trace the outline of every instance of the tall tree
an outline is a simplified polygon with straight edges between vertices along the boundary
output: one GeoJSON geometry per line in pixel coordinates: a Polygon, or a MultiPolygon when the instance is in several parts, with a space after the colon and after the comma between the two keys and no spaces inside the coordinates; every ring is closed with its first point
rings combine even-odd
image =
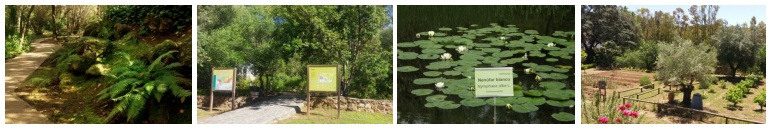
{"type": "MultiPolygon", "coordinates": [[[[22,48],[23,50],[24,43],[28,41],[25,41],[25,37],[28,29],[27,28],[29,25],[29,20],[26,19],[29,19],[31,15],[35,8],[35,5],[31,5],[27,13],[24,17],[25,21],[23,21],[19,20],[20,32],[20,38],[19,47],[17,51],[21,51],[22,48]]],[[[21,17],[20,18],[21,20],[21,17]]]]}
{"type": "Polygon", "coordinates": [[[717,58],[719,62],[731,70],[730,76],[735,77],[737,70],[742,69],[744,71],[756,63],[755,56],[762,47],[762,43],[752,41],[752,32],[751,28],[742,27],[737,25],[732,26],[724,27],[715,34],[712,38],[713,40],[717,41],[717,47],[718,51],[717,58]]]}
{"type": "Polygon", "coordinates": [[[586,62],[593,63],[598,66],[603,67],[609,67],[613,62],[613,57],[621,55],[623,51],[636,47],[639,40],[636,31],[636,27],[633,22],[633,13],[627,11],[626,7],[610,5],[584,5],[582,8],[582,43],[582,49],[588,54],[586,62]]]}
{"type": "Polygon", "coordinates": [[[53,29],[51,30],[53,34],[53,40],[56,41],[58,40],[58,35],[57,33],[59,29],[58,24],[56,22],[56,5],[51,5],[51,9],[52,13],[51,14],[51,18],[53,29]]]}
{"type": "Polygon", "coordinates": [[[714,66],[717,62],[715,52],[708,52],[709,46],[701,46],[693,44],[690,40],[686,40],[678,38],[677,37],[674,43],[659,44],[658,60],[656,63],[657,72],[656,73],[658,78],[664,79],[665,83],[672,83],[681,86],[681,90],[683,93],[683,97],[682,104],[689,107],[691,103],[691,94],[694,88],[693,82],[707,77],[715,70],[714,66]]]}

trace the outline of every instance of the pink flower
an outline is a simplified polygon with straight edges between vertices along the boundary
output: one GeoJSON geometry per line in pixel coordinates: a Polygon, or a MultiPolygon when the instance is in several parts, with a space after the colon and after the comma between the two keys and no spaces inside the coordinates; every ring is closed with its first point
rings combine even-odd
{"type": "Polygon", "coordinates": [[[609,121],[610,120],[606,117],[600,117],[598,120],[599,122],[603,124],[607,124],[609,121]]]}
{"type": "Polygon", "coordinates": [[[629,103],[627,103],[623,106],[626,108],[630,108],[631,106],[631,104],[629,103]]]}
{"type": "Polygon", "coordinates": [[[621,123],[623,121],[619,118],[615,118],[615,122],[617,123],[621,123]]]}
{"type": "Polygon", "coordinates": [[[618,110],[622,111],[626,110],[624,106],[625,105],[620,105],[616,108],[618,108],[618,110]]]}
{"type": "Polygon", "coordinates": [[[637,112],[631,112],[630,115],[636,118],[638,118],[638,116],[639,116],[637,112]]]}
{"type": "Polygon", "coordinates": [[[632,111],[627,110],[623,110],[622,113],[622,114],[626,116],[630,116],[632,112],[632,111]]]}

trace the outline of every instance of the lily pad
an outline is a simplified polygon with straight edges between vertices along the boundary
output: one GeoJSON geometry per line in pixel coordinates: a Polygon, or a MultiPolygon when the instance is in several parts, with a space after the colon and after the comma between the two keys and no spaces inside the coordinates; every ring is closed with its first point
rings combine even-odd
{"type": "Polygon", "coordinates": [[[411,42],[406,42],[404,43],[397,43],[397,47],[403,48],[410,47],[414,47],[418,46],[418,45],[411,42]]]}
{"type": "Polygon", "coordinates": [[[467,99],[460,101],[460,104],[464,105],[462,106],[475,107],[485,105],[488,103],[486,101],[482,99],[478,99],[474,98],[475,99],[467,99]]]}
{"type": "Polygon", "coordinates": [[[443,49],[424,49],[423,48],[422,53],[427,54],[441,54],[447,52],[443,49]]]}
{"type": "Polygon", "coordinates": [[[410,52],[405,52],[401,53],[398,53],[398,55],[397,59],[404,60],[409,60],[416,59],[418,55],[418,53],[410,52]]]}
{"type": "Polygon", "coordinates": [[[546,61],[549,62],[555,62],[559,60],[555,58],[554,58],[547,58],[546,61]]]}
{"type": "Polygon", "coordinates": [[[459,71],[447,71],[443,72],[444,75],[451,76],[456,76],[461,74],[461,72],[459,71]]]}
{"type": "Polygon", "coordinates": [[[539,97],[542,96],[542,92],[538,90],[527,90],[529,91],[524,91],[524,95],[529,96],[535,97],[539,97]]]}
{"type": "Polygon", "coordinates": [[[445,95],[434,95],[426,97],[426,101],[431,102],[435,102],[444,101],[447,96],[445,95]]]}
{"type": "Polygon", "coordinates": [[[561,89],[566,87],[566,84],[565,83],[550,81],[548,82],[542,82],[538,85],[546,89],[561,89]]]}
{"type": "Polygon", "coordinates": [[[399,67],[397,68],[398,72],[413,72],[418,70],[420,69],[413,66],[401,66],[403,67],[399,67]]]}
{"type": "Polygon", "coordinates": [[[451,101],[447,102],[442,102],[434,105],[437,107],[441,109],[455,109],[461,106],[461,104],[457,104],[451,101]]]}
{"type": "Polygon", "coordinates": [[[574,121],[575,119],[575,115],[573,114],[568,113],[564,112],[558,112],[560,113],[555,113],[550,116],[559,121],[574,121]]]}
{"type": "Polygon", "coordinates": [[[419,96],[423,96],[428,95],[434,92],[434,90],[428,89],[414,89],[416,90],[412,90],[411,93],[416,95],[419,96]]]}
{"type": "Polygon", "coordinates": [[[441,56],[434,54],[421,54],[417,56],[419,57],[417,58],[429,60],[430,59],[437,59],[441,56]]]}
{"type": "Polygon", "coordinates": [[[532,35],[536,35],[539,33],[535,30],[525,30],[524,33],[532,35]]]}
{"type": "Polygon", "coordinates": [[[515,104],[517,105],[512,105],[512,110],[518,113],[528,113],[533,112],[538,110],[538,107],[534,105],[528,104],[515,104]]]}
{"type": "Polygon", "coordinates": [[[573,100],[558,101],[554,100],[550,100],[546,101],[546,104],[557,107],[572,107],[574,105],[575,101],[573,100]]]}
{"type": "Polygon", "coordinates": [[[425,76],[434,77],[438,76],[442,74],[442,72],[436,71],[428,71],[423,73],[425,76]]]}
{"type": "Polygon", "coordinates": [[[547,89],[547,90],[543,92],[543,95],[548,98],[550,99],[557,100],[567,100],[573,97],[574,95],[575,94],[571,94],[570,91],[558,90],[551,89],[547,89]]]}

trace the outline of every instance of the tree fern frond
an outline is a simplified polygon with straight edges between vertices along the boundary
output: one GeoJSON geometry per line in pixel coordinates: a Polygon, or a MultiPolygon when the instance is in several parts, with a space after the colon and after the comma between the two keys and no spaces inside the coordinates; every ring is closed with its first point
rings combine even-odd
{"type": "Polygon", "coordinates": [[[149,67],[149,70],[152,71],[158,66],[162,64],[162,60],[163,58],[171,56],[172,52],[173,53],[178,51],[170,51],[168,52],[167,52],[161,55],[154,60],[149,67]]]}
{"type": "Polygon", "coordinates": [[[122,95],[123,93],[127,92],[128,89],[126,89],[130,84],[136,81],[138,81],[138,79],[132,78],[127,78],[129,79],[122,80],[119,82],[115,84],[110,87],[111,90],[110,91],[111,96],[110,97],[114,98],[118,96],[118,95],[122,95]]]}
{"type": "Polygon", "coordinates": [[[119,113],[122,113],[129,105],[130,101],[128,100],[121,100],[118,104],[114,106],[114,107],[108,116],[108,118],[112,118],[115,115],[119,113]]]}
{"type": "Polygon", "coordinates": [[[190,91],[186,90],[183,88],[175,84],[173,84],[169,86],[170,90],[171,90],[173,95],[177,97],[186,97],[191,95],[192,93],[190,91]]]}
{"type": "Polygon", "coordinates": [[[135,77],[140,74],[139,73],[139,72],[129,70],[127,71],[126,71],[122,73],[120,73],[120,76],[119,74],[118,78],[131,77],[135,77]]]}
{"type": "Polygon", "coordinates": [[[131,100],[131,103],[127,110],[126,114],[128,118],[128,120],[131,120],[137,117],[144,107],[146,102],[146,99],[142,97],[142,94],[134,94],[129,98],[125,100],[131,100]]]}
{"type": "Polygon", "coordinates": [[[169,64],[163,67],[162,69],[172,69],[177,67],[182,66],[182,64],[177,62],[175,62],[170,64],[169,64]]]}

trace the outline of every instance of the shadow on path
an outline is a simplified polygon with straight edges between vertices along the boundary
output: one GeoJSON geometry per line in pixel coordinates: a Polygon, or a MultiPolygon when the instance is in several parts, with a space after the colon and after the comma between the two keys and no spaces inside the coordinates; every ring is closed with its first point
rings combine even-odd
{"type": "Polygon", "coordinates": [[[31,45],[32,50],[31,51],[18,56],[12,59],[6,60],[5,65],[5,124],[43,124],[50,123],[45,115],[38,111],[16,95],[15,93],[17,88],[21,87],[21,82],[24,80],[42,64],[44,60],[48,58],[56,49],[60,48],[60,45],[52,43],[41,43],[44,41],[48,41],[52,38],[41,38],[33,41],[31,45]]]}

